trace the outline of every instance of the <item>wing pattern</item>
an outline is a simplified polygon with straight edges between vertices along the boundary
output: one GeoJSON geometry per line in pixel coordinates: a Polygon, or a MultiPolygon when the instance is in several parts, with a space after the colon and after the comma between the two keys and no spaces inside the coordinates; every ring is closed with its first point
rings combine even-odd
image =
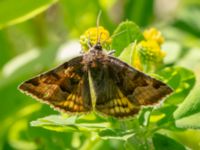
{"type": "Polygon", "coordinates": [[[159,102],[165,96],[172,92],[172,89],[165,84],[131,67],[127,64],[123,62],[116,58],[109,56],[107,60],[102,63],[102,61],[99,61],[95,64],[98,64],[97,67],[91,69],[91,75],[93,80],[96,97],[96,110],[104,114],[113,116],[117,118],[124,118],[128,117],[133,116],[140,110],[141,106],[148,105],[152,105],[159,102]]]}
{"type": "Polygon", "coordinates": [[[105,115],[112,116],[118,118],[124,118],[131,117],[138,113],[141,107],[141,106],[152,105],[158,103],[164,97],[172,92],[171,88],[162,82],[155,79],[131,67],[127,64],[114,57],[110,56],[103,57],[99,57],[95,59],[91,59],[93,65],[89,66],[90,62],[89,63],[90,59],[84,60],[83,56],[79,56],[69,61],[50,71],[22,83],[19,87],[21,91],[36,98],[42,102],[46,103],[58,110],[63,111],[69,113],[86,113],[92,111],[93,105],[97,111],[105,115]],[[92,103],[89,81],[89,71],[90,73],[96,98],[94,106],[92,103]]]}
{"type": "Polygon", "coordinates": [[[88,74],[86,71],[83,71],[83,66],[80,62],[82,61],[82,56],[73,59],[69,61],[50,71],[40,75],[27,81],[26,81],[19,86],[19,89],[23,92],[36,98],[42,102],[49,104],[55,109],[70,113],[78,113],[87,112],[91,111],[91,105],[92,107],[91,100],[90,91],[89,87],[88,74]]]}

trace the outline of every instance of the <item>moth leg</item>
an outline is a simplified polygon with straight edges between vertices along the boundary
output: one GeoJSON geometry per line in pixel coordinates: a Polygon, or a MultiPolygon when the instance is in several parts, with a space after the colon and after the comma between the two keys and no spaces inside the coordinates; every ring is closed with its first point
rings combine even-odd
{"type": "Polygon", "coordinates": [[[115,54],[115,50],[111,50],[110,52],[109,50],[107,54],[110,55],[114,55],[115,54]]]}

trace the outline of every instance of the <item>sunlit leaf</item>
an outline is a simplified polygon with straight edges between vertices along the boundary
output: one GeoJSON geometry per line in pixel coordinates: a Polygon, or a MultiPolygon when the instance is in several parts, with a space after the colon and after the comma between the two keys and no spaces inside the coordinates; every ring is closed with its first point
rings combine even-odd
{"type": "Polygon", "coordinates": [[[122,60],[132,66],[133,64],[134,55],[133,57],[134,54],[135,48],[136,47],[136,43],[132,43],[128,45],[121,53],[118,58],[122,60]]]}
{"type": "Polygon", "coordinates": [[[139,40],[143,39],[143,36],[138,26],[133,22],[129,21],[124,21],[126,22],[122,22],[117,28],[114,32],[113,34],[112,43],[112,49],[116,50],[116,54],[117,56],[120,55],[120,54],[124,48],[128,46],[131,43],[137,41],[141,41],[139,40]]]}
{"type": "Polygon", "coordinates": [[[199,126],[200,118],[200,93],[199,95],[200,89],[200,85],[198,84],[197,84],[186,98],[184,101],[178,108],[175,112],[174,115],[175,120],[176,118],[176,123],[177,127],[186,128],[196,128],[200,129],[200,124],[199,126]]]}
{"type": "Polygon", "coordinates": [[[195,83],[195,76],[193,72],[189,70],[182,67],[168,67],[170,68],[165,68],[157,72],[162,78],[162,80],[166,82],[169,86],[173,88],[174,91],[171,96],[167,97],[167,98],[165,101],[166,104],[178,104],[184,100],[184,99],[190,91],[194,85],[195,83]]]}
{"type": "Polygon", "coordinates": [[[126,140],[131,137],[135,134],[134,132],[130,130],[131,131],[127,130],[128,131],[120,130],[108,129],[104,129],[106,130],[101,130],[103,131],[99,132],[99,136],[103,139],[112,139],[123,140],[127,141],[126,140]]]}
{"type": "Polygon", "coordinates": [[[42,118],[41,118],[35,121],[32,121],[31,124],[33,126],[42,127],[50,130],[61,131],[65,132],[66,131],[95,131],[97,130],[106,128],[110,126],[109,123],[105,122],[100,122],[90,123],[85,120],[85,122],[79,122],[78,124],[78,118],[75,116],[65,118],[65,117],[58,115],[53,115],[49,116],[46,117],[42,118]]]}
{"type": "Polygon", "coordinates": [[[19,0],[16,4],[16,1],[12,0],[2,0],[4,1],[0,1],[0,29],[6,26],[12,25],[26,20],[44,11],[50,7],[50,6],[56,2],[58,1],[56,0],[28,0],[30,1],[24,0],[19,0]]]}
{"type": "Polygon", "coordinates": [[[157,128],[163,128],[174,131],[179,131],[182,129],[177,128],[175,124],[175,120],[173,116],[174,111],[177,109],[177,106],[171,105],[167,106],[164,106],[158,109],[153,112],[150,118],[150,122],[154,122],[157,126],[157,128]]]}

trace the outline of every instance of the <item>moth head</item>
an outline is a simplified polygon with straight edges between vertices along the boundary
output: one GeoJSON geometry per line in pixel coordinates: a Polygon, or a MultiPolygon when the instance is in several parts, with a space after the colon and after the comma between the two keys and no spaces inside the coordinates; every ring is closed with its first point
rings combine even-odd
{"type": "Polygon", "coordinates": [[[90,51],[102,51],[103,47],[102,49],[102,46],[100,42],[97,42],[95,45],[90,48],[90,51]]]}
{"type": "Polygon", "coordinates": [[[94,46],[93,48],[96,50],[101,51],[102,51],[102,46],[99,40],[94,46]]]}

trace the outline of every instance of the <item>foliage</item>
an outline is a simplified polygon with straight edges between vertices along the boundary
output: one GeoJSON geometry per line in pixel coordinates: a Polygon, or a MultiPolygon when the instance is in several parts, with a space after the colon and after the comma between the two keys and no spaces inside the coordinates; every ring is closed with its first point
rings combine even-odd
{"type": "Polygon", "coordinates": [[[148,1],[143,0],[139,1],[126,0],[123,5],[121,0],[103,1],[104,0],[95,1],[74,1],[62,0],[58,1],[54,0],[31,1],[27,2],[23,0],[17,3],[12,0],[0,1],[0,68],[0,93],[1,97],[0,102],[0,149],[46,149],[50,150],[59,149],[132,149],[140,150],[149,149],[181,149],[200,149],[199,143],[200,137],[199,129],[200,111],[199,81],[200,73],[199,69],[200,61],[199,29],[200,5],[198,0],[189,3],[185,0],[180,2],[176,10],[176,17],[165,19],[166,17],[159,18],[159,15],[163,15],[160,9],[156,10],[161,12],[154,16],[153,7],[156,1],[152,0],[148,1]],[[65,114],[61,114],[53,110],[46,105],[43,105],[33,99],[22,94],[17,90],[17,86],[24,80],[49,69],[70,58],[78,54],[75,50],[77,42],[72,46],[67,42],[79,36],[90,27],[95,25],[98,12],[101,8],[102,11],[101,26],[108,29],[111,34],[112,42],[110,48],[116,50],[116,57],[160,80],[164,81],[174,89],[174,93],[165,99],[162,104],[151,107],[144,107],[137,116],[128,120],[119,120],[109,117],[105,117],[95,113],[77,116],[69,116],[65,114]],[[149,62],[142,62],[138,56],[137,46],[140,42],[146,40],[140,27],[147,28],[147,26],[156,26],[163,34],[166,39],[161,47],[166,54],[155,68],[144,70],[144,65],[149,65],[149,62]],[[129,21],[122,21],[125,19],[129,19],[129,21]],[[68,56],[63,58],[63,54],[68,56]]]}

